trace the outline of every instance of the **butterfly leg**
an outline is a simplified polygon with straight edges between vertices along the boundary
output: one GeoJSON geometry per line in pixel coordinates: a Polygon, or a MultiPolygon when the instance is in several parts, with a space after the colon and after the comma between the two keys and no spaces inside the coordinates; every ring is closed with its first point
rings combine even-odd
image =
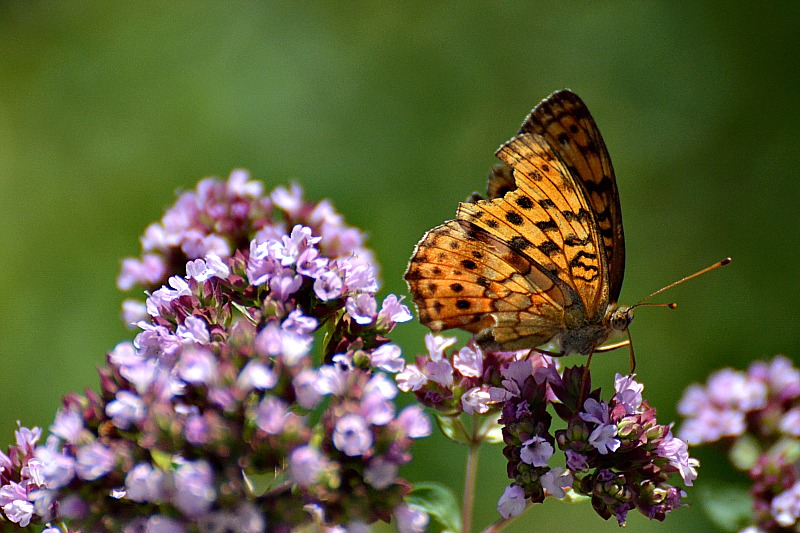
{"type": "Polygon", "coordinates": [[[630,374],[633,374],[636,366],[635,356],[633,346],[632,339],[629,331],[627,331],[628,338],[622,341],[608,345],[601,346],[595,349],[596,352],[605,352],[610,351],[627,346],[629,347],[630,374]]]}

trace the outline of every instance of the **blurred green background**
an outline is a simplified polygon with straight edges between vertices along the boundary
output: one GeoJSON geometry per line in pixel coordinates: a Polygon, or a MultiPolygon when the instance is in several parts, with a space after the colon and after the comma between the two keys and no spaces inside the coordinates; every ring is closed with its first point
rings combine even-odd
{"type": "MultiPolygon", "coordinates": [[[[751,359],[784,353],[796,360],[800,349],[797,227],[800,219],[799,3],[566,3],[557,1],[520,3],[402,3],[122,2],[88,1],[72,3],[5,1],[0,4],[0,372],[0,442],[12,442],[15,421],[47,427],[63,393],[97,385],[95,368],[116,343],[133,335],[121,326],[115,279],[121,257],[139,254],[138,235],[172,202],[174,190],[192,188],[198,179],[244,167],[270,187],[296,179],[313,199],[331,198],[349,222],[366,230],[383,268],[384,291],[407,292],[401,277],[414,244],[426,230],[454,216],[457,202],[484,186],[495,148],[514,134],[531,107],[554,90],[569,86],[584,98],[601,128],[615,165],[625,219],[629,266],[621,300],[630,303],[682,276],[730,254],[733,265],[671,291],[664,299],[679,302],[679,310],[642,309],[633,327],[639,375],[663,421],[675,419],[675,405],[685,387],[725,364],[743,368],[751,359]]],[[[411,480],[438,479],[460,490],[464,454],[436,438],[416,445],[417,464],[406,472],[411,480]]],[[[618,530],[583,507],[549,501],[510,530],[618,530]]],[[[477,526],[495,520],[495,503],[507,481],[499,446],[482,451],[477,526]]],[[[635,531],[712,531],[697,503],[653,524],[632,512],[628,527],[635,531]]],[[[615,370],[628,370],[625,350],[595,358],[596,381],[609,387],[615,370]]],[[[736,477],[714,453],[700,452],[704,465],[697,485],[736,477]]],[[[423,326],[412,324],[398,328],[395,337],[409,357],[422,349],[423,326]]]]}

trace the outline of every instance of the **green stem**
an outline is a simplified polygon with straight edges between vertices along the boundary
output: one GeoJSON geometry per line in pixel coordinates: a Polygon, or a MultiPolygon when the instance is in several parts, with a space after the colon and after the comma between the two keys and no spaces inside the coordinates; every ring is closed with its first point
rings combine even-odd
{"type": "Polygon", "coordinates": [[[464,496],[462,510],[462,533],[471,533],[472,521],[476,489],[478,461],[480,442],[477,431],[479,425],[477,417],[473,417],[472,430],[472,437],[469,444],[464,492],[464,496]]]}

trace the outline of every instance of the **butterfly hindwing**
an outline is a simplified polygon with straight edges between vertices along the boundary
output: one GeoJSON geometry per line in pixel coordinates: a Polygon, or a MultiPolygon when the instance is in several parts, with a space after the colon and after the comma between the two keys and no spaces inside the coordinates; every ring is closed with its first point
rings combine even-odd
{"type": "Polygon", "coordinates": [[[405,276],[418,309],[420,321],[435,331],[453,328],[461,328],[476,334],[488,330],[493,331],[496,345],[505,346],[522,338],[525,345],[534,346],[543,343],[554,335],[563,319],[563,293],[557,283],[502,241],[466,220],[454,220],[430,230],[418,244],[405,276]]]}

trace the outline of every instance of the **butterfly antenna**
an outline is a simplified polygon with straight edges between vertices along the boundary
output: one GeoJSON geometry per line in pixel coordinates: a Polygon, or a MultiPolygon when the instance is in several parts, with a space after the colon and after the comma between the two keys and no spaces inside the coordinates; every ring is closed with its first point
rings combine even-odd
{"type": "Polygon", "coordinates": [[[646,303],[649,299],[666,291],[689,280],[728,264],[731,262],[731,258],[728,257],[711,265],[676,281],[658,290],[647,296],[631,307],[632,308],[641,306],[664,307],[668,307],[674,310],[677,306],[677,303],[660,303],[656,304],[650,303],[646,303]]]}

